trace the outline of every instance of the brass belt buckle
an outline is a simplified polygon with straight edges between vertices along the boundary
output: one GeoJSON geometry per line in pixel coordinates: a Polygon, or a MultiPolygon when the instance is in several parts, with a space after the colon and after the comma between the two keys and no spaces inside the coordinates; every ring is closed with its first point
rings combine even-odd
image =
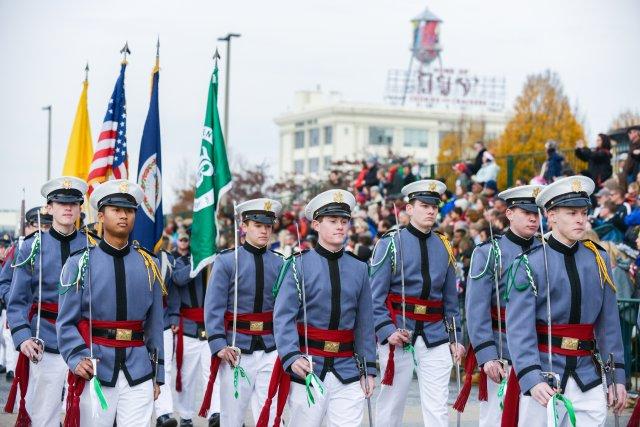
{"type": "Polygon", "coordinates": [[[325,341],[324,344],[324,351],[327,352],[334,353],[338,353],[339,351],[339,347],[340,343],[331,341],[325,341]]]}
{"type": "Polygon", "coordinates": [[[262,321],[250,321],[250,331],[263,331],[264,329],[264,322],[262,321]]]}
{"type": "Polygon", "coordinates": [[[423,305],[415,305],[414,308],[414,314],[422,314],[422,315],[426,314],[427,310],[427,306],[423,305]]]}
{"type": "Polygon", "coordinates": [[[119,341],[131,341],[132,339],[132,333],[133,333],[131,329],[118,329],[120,328],[116,329],[116,337],[115,339],[119,341]]]}
{"type": "Polygon", "coordinates": [[[576,338],[568,337],[564,337],[562,338],[561,347],[562,349],[571,350],[578,350],[579,342],[580,341],[576,338]]]}

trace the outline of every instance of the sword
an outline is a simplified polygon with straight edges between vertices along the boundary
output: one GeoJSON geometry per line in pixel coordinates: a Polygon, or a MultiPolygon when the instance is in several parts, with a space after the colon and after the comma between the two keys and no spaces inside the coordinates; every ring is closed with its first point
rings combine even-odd
{"type": "Polygon", "coordinates": [[[398,249],[400,261],[401,287],[401,304],[402,328],[398,331],[406,332],[410,338],[412,333],[406,329],[406,309],[405,286],[404,264],[403,259],[403,246],[402,239],[400,235],[400,226],[397,207],[395,203],[393,203],[394,208],[394,212],[396,224],[398,230],[397,234],[399,243],[398,249]]]}
{"type": "MultiPolygon", "coordinates": [[[[605,370],[610,374],[614,398],[614,407],[618,402],[618,397],[617,388],[615,382],[615,365],[613,355],[612,353],[609,353],[609,357],[605,366],[605,370]]],[[[615,412],[614,413],[615,427],[619,427],[620,425],[619,415],[615,412]]],[[[605,397],[608,401],[608,393],[605,393],[605,397]]],[[[607,390],[606,383],[605,384],[605,390],[607,390]]]]}
{"type": "Polygon", "coordinates": [[[42,300],[42,242],[41,219],[40,210],[38,210],[37,216],[38,226],[38,230],[40,242],[38,266],[38,299],[37,308],[36,331],[35,337],[30,338],[39,346],[39,353],[31,359],[31,363],[37,364],[42,359],[45,345],[44,341],[40,337],[41,316],[42,300]]]}
{"type": "Polygon", "coordinates": [[[237,356],[235,365],[229,367],[232,369],[238,365],[240,361],[241,353],[240,349],[236,346],[237,324],[238,289],[238,255],[239,241],[237,217],[237,206],[235,201],[233,202],[234,208],[234,241],[235,245],[234,252],[235,272],[234,281],[234,300],[233,311],[232,334],[232,343],[230,347],[232,350],[236,352],[237,356]]]}
{"type": "Polygon", "coordinates": [[[541,374],[549,386],[559,390],[559,377],[553,372],[552,357],[552,334],[551,313],[550,290],[550,284],[548,270],[548,264],[546,244],[544,233],[541,209],[538,206],[538,211],[540,219],[540,228],[542,239],[541,238],[544,263],[544,267],[546,286],[546,297],[547,319],[547,337],[548,357],[549,371],[540,373],[541,374]]]}
{"type": "MultiPolygon", "coordinates": [[[[499,286],[499,282],[501,274],[501,266],[499,265],[500,261],[497,253],[495,253],[494,266],[494,280],[496,304],[497,311],[498,331],[498,346],[499,362],[504,369],[505,363],[503,356],[503,342],[502,321],[501,306],[499,286]]],[[[495,244],[497,247],[497,242],[495,242],[491,221],[489,221],[490,238],[491,244],[491,248],[493,249],[495,244]]]]}
{"type": "MultiPolygon", "coordinates": [[[[361,357],[356,354],[354,355],[358,368],[361,378],[364,378],[365,393],[368,394],[369,392],[369,386],[367,377],[366,366],[366,358],[363,356],[361,357]]],[[[367,404],[368,410],[368,414],[369,426],[374,427],[372,412],[371,403],[370,397],[366,397],[367,404]]]]}
{"type": "MultiPolygon", "coordinates": [[[[456,372],[457,390],[459,396],[461,389],[461,374],[460,365],[459,361],[456,361],[456,372]]],[[[452,327],[454,338],[454,342],[457,350],[458,344],[456,325],[455,316],[452,316],[452,327]]],[[[461,423],[461,413],[458,411],[456,411],[456,423],[457,427],[460,427],[461,423]]],[[[454,359],[455,361],[455,356],[454,359]]]]}
{"type": "Polygon", "coordinates": [[[308,350],[308,325],[307,321],[306,300],[305,278],[304,273],[301,242],[298,222],[295,223],[298,247],[300,251],[300,258],[301,286],[301,293],[303,313],[304,342],[305,344],[305,357],[308,361],[310,366],[311,371],[313,372],[313,362],[308,350]]]}

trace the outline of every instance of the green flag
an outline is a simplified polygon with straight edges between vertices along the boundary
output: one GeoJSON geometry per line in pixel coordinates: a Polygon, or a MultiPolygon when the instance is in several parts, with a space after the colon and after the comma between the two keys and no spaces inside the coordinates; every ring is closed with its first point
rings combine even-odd
{"type": "Polygon", "coordinates": [[[217,107],[218,85],[218,68],[216,63],[209,86],[208,99],[200,151],[193,212],[193,220],[191,238],[191,277],[195,277],[200,270],[208,265],[217,251],[217,244],[218,230],[216,218],[218,203],[223,194],[231,187],[231,175],[227,158],[225,145],[217,107]]]}

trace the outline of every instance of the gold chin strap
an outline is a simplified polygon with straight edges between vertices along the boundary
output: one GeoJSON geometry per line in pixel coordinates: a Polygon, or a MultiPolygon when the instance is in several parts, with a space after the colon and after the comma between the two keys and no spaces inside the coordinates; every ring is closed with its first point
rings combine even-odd
{"type": "Polygon", "coordinates": [[[456,261],[454,256],[453,251],[451,244],[447,238],[447,237],[442,234],[436,232],[435,234],[440,238],[449,256],[449,264],[454,265],[456,261]]]}
{"type": "Polygon", "coordinates": [[[162,291],[162,294],[166,296],[168,293],[159,269],[157,265],[150,254],[138,247],[135,247],[136,251],[141,255],[145,263],[145,267],[147,268],[149,284],[150,289],[152,289],[153,284],[156,280],[159,283],[162,291]]]}
{"type": "Polygon", "coordinates": [[[614,292],[617,292],[617,289],[609,275],[605,261],[599,252],[597,248],[593,242],[589,240],[585,240],[583,243],[585,247],[593,252],[595,256],[600,278],[601,288],[605,282],[609,285],[614,292]]]}

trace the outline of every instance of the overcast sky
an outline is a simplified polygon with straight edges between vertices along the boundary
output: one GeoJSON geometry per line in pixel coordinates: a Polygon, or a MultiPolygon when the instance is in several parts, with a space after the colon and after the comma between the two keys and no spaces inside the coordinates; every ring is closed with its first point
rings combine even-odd
{"type": "MultiPolygon", "coordinates": [[[[140,139],[148,105],[150,74],[154,62],[156,36],[160,35],[161,49],[160,99],[165,207],[170,204],[180,165],[186,163],[195,169],[205,108],[208,78],[212,70],[211,56],[217,45],[225,52],[216,39],[230,31],[243,34],[233,42],[229,147],[232,155],[256,162],[277,160],[278,134],[273,118],[291,107],[295,90],[316,88],[340,91],[349,101],[382,102],[387,69],[407,67],[411,37],[410,20],[428,4],[417,0],[206,1],[51,1],[0,1],[0,52],[3,64],[0,85],[1,209],[18,207],[22,185],[26,188],[28,205],[43,202],[38,192],[46,177],[46,114],[41,107],[53,104],[53,135],[52,176],[60,175],[87,61],[90,65],[89,107],[94,145],[119,68],[121,46],[128,40],[132,51],[126,77],[127,119],[131,177],[135,177],[140,139]]],[[[558,72],[572,102],[582,112],[590,141],[598,131],[606,130],[613,117],[624,109],[640,110],[640,2],[636,0],[605,2],[598,0],[432,0],[427,6],[444,21],[441,32],[443,66],[469,69],[472,73],[504,75],[507,80],[507,106],[511,106],[527,75],[549,68],[558,72]]]]}

